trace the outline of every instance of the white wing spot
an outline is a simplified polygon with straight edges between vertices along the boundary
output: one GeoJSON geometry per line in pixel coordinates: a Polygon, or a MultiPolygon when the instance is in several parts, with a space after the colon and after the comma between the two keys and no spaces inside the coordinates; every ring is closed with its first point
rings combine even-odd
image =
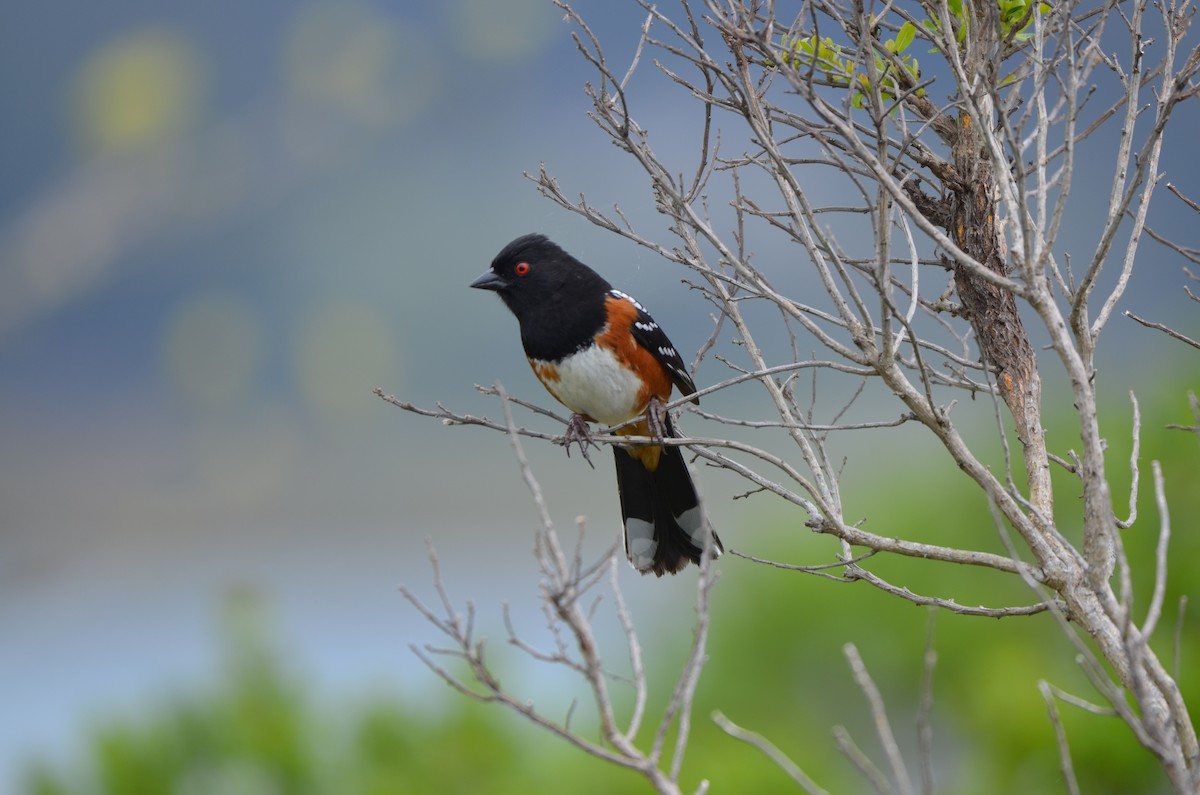
{"type": "Polygon", "coordinates": [[[645,308],[635,299],[631,296],[617,289],[613,289],[609,292],[616,297],[630,301],[637,309],[643,312],[646,312],[645,308]]]}

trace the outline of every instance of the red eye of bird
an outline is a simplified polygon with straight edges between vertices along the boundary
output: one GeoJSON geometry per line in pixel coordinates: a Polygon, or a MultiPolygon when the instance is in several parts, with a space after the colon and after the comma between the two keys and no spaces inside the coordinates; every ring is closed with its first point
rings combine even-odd
{"type": "Polygon", "coordinates": [[[530,272],[531,268],[529,263],[523,261],[516,264],[514,270],[517,275],[522,276],[526,275],[530,272]]]}

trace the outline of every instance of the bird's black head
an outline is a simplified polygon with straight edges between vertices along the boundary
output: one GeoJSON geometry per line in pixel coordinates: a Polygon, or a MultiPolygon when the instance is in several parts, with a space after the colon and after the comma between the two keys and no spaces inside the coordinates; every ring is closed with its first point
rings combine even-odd
{"type": "Polygon", "coordinates": [[[541,234],[528,234],[514,240],[504,247],[494,259],[489,270],[472,283],[471,287],[495,291],[519,320],[524,320],[533,312],[551,312],[578,295],[602,295],[611,288],[607,281],[541,234]]]}

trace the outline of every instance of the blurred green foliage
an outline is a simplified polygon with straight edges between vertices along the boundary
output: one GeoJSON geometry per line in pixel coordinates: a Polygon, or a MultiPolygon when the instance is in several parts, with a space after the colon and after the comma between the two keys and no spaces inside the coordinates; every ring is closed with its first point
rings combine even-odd
{"type": "MultiPolygon", "coordinates": [[[[1054,738],[1036,682],[1043,679],[1087,699],[1098,700],[1074,662],[1077,653],[1049,615],[998,620],[929,612],[868,587],[757,566],[727,559],[716,592],[710,660],[699,688],[683,783],[690,790],[707,777],[714,792],[765,793],[796,791],[788,779],[756,750],[725,735],[707,717],[718,708],[739,724],[768,736],[830,792],[860,792],[866,784],[837,750],[830,729],[843,724],[868,755],[881,759],[863,695],[853,683],[842,647],[854,642],[885,696],[893,729],[915,774],[916,720],[926,636],[932,630],[939,659],[934,677],[934,753],[938,792],[1001,793],[1063,791],[1054,738]]],[[[35,795],[144,795],[148,793],[608,793],[648,791],[637,775],[597,761],[498,708],[472,702],[446,689],[436,707],[417,707],[392,694],[323,705],[282,662],[253,598],[232,599],[223,626],[224,661],[218,683],[156,707],[136,719],[111,719],[91,729],[85,766],[32,764],[22,790],[35,795]]],[[[1149,460],[1161,460],[1175,523],[1165,617],[1154,647],[1170,666],[1179,598],[1191,585],[1200,539],[1186,527],[1200,512],[1200,492],[1195,483],[1200,446],[1193,434],[1162,428],[1167,423],[1192,424],[1182,389],[1162,389],[1163,400],[1143,402],[1141,519],[1123,538],[1136,576],[1135,603],[1140,617],[1149,599],[1157,524],[1149,460]]],[[[882,460],[846,483],[865,484],[845,496],[868,520],[884,515],[910,537],[980,549],[1003,550],[988,511],[964,476],[933,454],[898,473],[882,460]],[[914,477],[940,483],[936,500],[921,501],[914,477]]],[[[1155,761],[1121,722],[1060,705],[1082,791],[1093,793],[1166,792],[1168,787],[1155,761]]],[[[876,557],[868,565],[890,581],[933,596],[956,596],[963,604],[1012,605],[1034,601],[1023,584],[987,571],[905,559],[876,557]]],[[[652,690],[651,719],[662,707],[691,637],[688,627],[646,638],[652,690]]],[[[809,562],[828,558],[836,549],[830,539],[810,534],[791,513],[775,517],[771,554],[778,559],[809,562]]],[[[1128,490],[1129,426],[1108,428],[1114,501],[1120,507],[1128,490]]],[[[1184,696],[1197,705],[1197,682],[1186,674],[1200,655],[1200,622],[1194,609],[1185,615],[1180,633],[1184,696]]],[[[1060,472],[1059,523],[1069,535],[1073,531],[1070,474],[1060,472]]],[[[1072,428],[1052,426],[1052,443],[1067,448],[1072,428]]],[[[581,693],[577,730],[592,737],[581,693]]],[[[1109,416],[1128,422],[1130,407],[1113,405],[1109,416]]],[[[650,720],[641,740],[652,742],[654,720],[650,720]]]]}
{"type": "Polygon", "coordinates": [[[31,795],[148,795],[152,793],[262,795],[325,793],[500,793],[553,792],[556,767],[543,760],[542,743],[550,744],[553,754],[564,758],[567,750],[542,738],[514,733],[510,717],[449,694],[436,713],[407,704],[396,695],[374,694],[364,703],[321,706],[302,680],[290,672],[271,642],[257,598],[245,591],[229,599],[221,638],[225,654],[217,684],[152,708],[138,718],[113,718],[91,729],[85,768],[37,762],[31,765],[21,789],[31,795]]]}

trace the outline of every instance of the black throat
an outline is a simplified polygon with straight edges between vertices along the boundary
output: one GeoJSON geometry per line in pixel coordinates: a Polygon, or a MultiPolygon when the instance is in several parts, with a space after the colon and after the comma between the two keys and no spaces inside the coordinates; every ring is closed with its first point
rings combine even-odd
{"type": "Polygon", "coordinates": [[[544,361],[558,361],[590,345],[606,324],[605,303],[610,285],[593,272],[578,275],[595,278],[574,278],[576,274],[535,303],[509,307],[518,318],[523,346],[527,356],[544,361]]]}

